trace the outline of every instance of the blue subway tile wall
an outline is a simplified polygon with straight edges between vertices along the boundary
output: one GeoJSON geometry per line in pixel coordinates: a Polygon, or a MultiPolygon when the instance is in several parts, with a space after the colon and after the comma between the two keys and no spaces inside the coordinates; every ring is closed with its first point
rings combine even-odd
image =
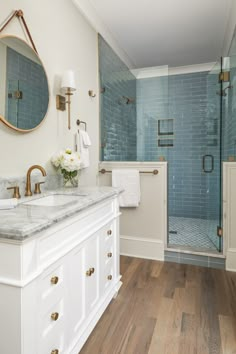
{"type": "Polygon", "coordinates": [[[47,79],[42,66],[8,47],[7,50],[7,75],[6,73],[8,88],[8,94],[13,95],[10,97],[6,97],[6,116],[8,117],[8,121],[19,128],[24,129],[32,129],[40,123],[42,116],[45,116],[48,103],[48,90],[47,79]],[[18,90],[22,92],[22,99],[18,99],[14,98],[14,92],[18,90]],[[35,90],[36,85],[37,85],[37,89],[35,90]]]}
{"type": "MultiPolygon", "coordinates": [[[[168,151],[168,148],[158,148],[158,120],[162,120],[170,118],[169,113],[169,103],[168,80],[168,76],[161,76],[161,77],[138,79],[137,82],[137,137],[138,142],[137,147],[137,157],[139,161],[157,161],[159,157],[168,151]]],[[[163,139],[163,135],[159,136],[163,139]]]]}
{"type": "Polygon", "coordinates": [[[136,149],[137,144],[136,129],[136,79],[124,63],[99,34],[98,40],[99,50],[99,60],[100,82],[101,91],[100,98],[101,135],[101,161],[136,161],[137,156],[136,149]]]}
{"type": "Polygon", "coordinates": [[[216,94],[215,87],[215,76],[211,78],[207,72],[142,79],[137,80],[137,100],[138,140],[140,144],[137,149],[139,160],[148,161],[155,161],[164,156],[168,162],[169,170],[168,176],[169,214],[173,216],[182,216],[194,218],[217,219],[219,211],[219,147],[218,140],[219,136],[218,105],[219,98],[216,94]],[[164,135],[158,135],[158,121],[164,119],[173,119],[173,137],[166,135],[167,143],[173,138],[173,146],[158,146],[158,140],[164,139],[164,135]],[[214,169],[212,173],[206,173],[202,171],[203,155],[212,155],[214,159],[214,169]]]}

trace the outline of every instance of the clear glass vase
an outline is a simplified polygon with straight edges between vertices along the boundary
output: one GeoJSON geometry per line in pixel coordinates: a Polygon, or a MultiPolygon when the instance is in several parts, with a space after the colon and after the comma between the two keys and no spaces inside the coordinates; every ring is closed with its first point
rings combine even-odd
{"type": "Polygon", "coordinates": [[[78,173],[75,175],[71,174],[73,173],[67,173],[69,174],[64,174],[63,177],[63,186],[67,188],[73,188],[78,187],[79,178],[78,177],[78,173]]]}

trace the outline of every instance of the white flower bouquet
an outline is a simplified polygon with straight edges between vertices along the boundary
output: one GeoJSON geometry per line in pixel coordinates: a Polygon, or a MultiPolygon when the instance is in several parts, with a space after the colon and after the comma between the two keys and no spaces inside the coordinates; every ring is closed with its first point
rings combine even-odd
{"type": "Polygon", "coordinates": [[[54,166],[60,170],[63,176],[64,180],[64,185],[67,186],[77,186],[78,184],[78,172],[81,166],[81,162],[79,154],[74,152],[69,148],[66,149],[61,151],[60,151],[52,156],[51,161],[54,166]]]}

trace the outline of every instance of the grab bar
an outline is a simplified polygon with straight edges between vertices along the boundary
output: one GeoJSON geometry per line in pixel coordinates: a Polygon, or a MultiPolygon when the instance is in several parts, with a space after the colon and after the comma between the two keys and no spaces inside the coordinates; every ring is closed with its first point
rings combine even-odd
{"type": "MultiPolygon", "coordinates": [[[[160,172],[159,171],[155,169],[152,171],[139,171],[139,173],[151,174],[156,175],[160,172]]],[[[112,173],[112,171],[104,169],[100,169],[102,170],[99,170],[99,173],[103,174],[108,173],[112,173]]]]}
{"type": "Polygon", "coordinates": [[[208,173],[212,173],[214,169],[214,156],[209,154],[207,154],[203,156],[202,161],[202,168],[203,172],[208,173]],[[209,158],[211,159],[211,168],[207,170],[205,166],[206,164],[206,159],[209,158]]]}

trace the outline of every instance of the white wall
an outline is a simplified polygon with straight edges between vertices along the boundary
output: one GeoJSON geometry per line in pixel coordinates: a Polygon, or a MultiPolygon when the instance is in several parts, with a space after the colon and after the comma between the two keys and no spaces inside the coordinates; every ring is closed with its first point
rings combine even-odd
{"type": "Polygon", "coordinates": [[[229,51],[235,28],[236,24],[236,1],[232,0],[232,5],[230,11],[230,15],[225,35],[222,51],[222,56],[227,56],[229,51]]]}
{"type": "Polygon", "coordinates": [[[121,48],[112,34],[106,26],[98,15],[95,9],[92,5],[88,0],[72,0],[72,1],[76,6],[79,10],[85,17],[91,25],[96,31],[102,35],[102,36],[106,41],[112,48],[120,58],[129,68],[133,68],[135,67],[135,63],[130,59],[125,51],[121,48]]]}
{"type": "MultiPolygon", "coordinates": [[[[88,95],[88,90],[91,89],[98,93],[98,71],[97,36],[96,32],[87,22],[72,2],[68,0],[42,0],[38,2],[25,0],[9,0],[0,2],[0,24],[4,21],[14,9],[22,9],[29,28],[39,54],[44,64],[48,76],[50,93],[50,101],[47,117],[42,125],[34,132],[23,134],[13,131],[0,122],[0,177],[19,176],[26,174],[28,167],[36,163],[45,167],[50,174],[54,171],[50,162],[51,155],[60,148],[72,146],[74,142],[74,134],[77,128],[75,123],[78,118],[87,122],[88,129],[92,142],[90,151],[91,157],[91,166],[82,172],[81,183],[96,184],[96,173],[99,155],[98,150],[99,122],[98,115],[98,96],[92,99],[88,95]],[[65,69],[71,69],[75,71],[78,89],[72,97],[71,111],[72,123],[71,132],[67,128],[67,112],[56,111],[55,96],[58,91],[58,78],[65,69]]],[[[17,18],[15,18],[11,24],[6,27],[2,34],[14,34],[26,40],[26,38],[17,18]]]]}

